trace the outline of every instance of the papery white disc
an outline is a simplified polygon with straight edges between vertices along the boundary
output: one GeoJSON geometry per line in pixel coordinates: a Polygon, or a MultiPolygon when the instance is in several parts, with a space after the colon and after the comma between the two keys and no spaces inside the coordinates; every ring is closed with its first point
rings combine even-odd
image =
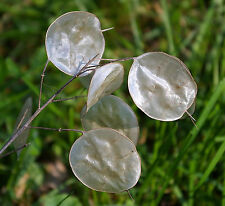
{"type": "Polygon", "coordinates": [[[94,75],[91,80],[90,86],[89,87],[87,103],[87,110],[88,110],[101,98],[106,95],[110,94],[119,88],[123,82],[124,70],[122,65],[118,63],[109,63],[111,64],[107,64],[96,70],[94,75]]]}
{"type": "MultiPolygon", "coordinates": [[[[20,128],[24,126],[24,125],[28,120],[31,117],[32,113],[32,98],[30,97],[28,98],[27,98],[20,112],[16,121],[15,127],[14,129],[14,133],[16,133],[20,128]]],[[[17,149],[25,145],[26,144],[29,133],[30,128],[27,128],[17,137],[13,143],[13,144],[16,150],[17,149]]],[[[21,154],[20,153],[20,151],[17,151],[17,155],[21,154]]]]}
{"type": "MultiPolygon", "coordinates": [[[[48,59],[59,69],[65,73],[72,76],[76,74],[87,62],[98,54],[97,58],[89,65],[96,65],[99,63],[104,51],[105,41],[101,29],[99,19],[94,15],[90,13],[86,12],[74,11],[65,14],[59,17],[50,25],[46,34],[46,40],[45,42],[48,59]]],[[[88,74],[88,72],[83,74],[83,76],[88,74]]]]}
{"type": "Polygon", "coordinates": [[[197,92],[197,86],[190,73],[186,66],[179,59],[166,54],[162,52],[149,52],[135,58],[129,73],[128,80],[128,86],[130,94],[134,102],[145,114],[154,119],[165,121],[173,121],[181,118],[188,109],[192,104],[196,96],[197,92]]]}
{"type": "Polygon", "coordinates": [[[69,157],[70,165],[72,169],[75,176],[85,185],[90,188],[94,190],[105,192],[114,193],[118,193],[129,189],[133,187],[137,182],[140,176],[141,172],[141,163],[140,158],[137,152],[134,144],[126,137],[114,130],[106,128],[102,128],[85,132],[80,138],[76,140],[71,149],[69,157]]]}
{"type": "Polygon", "coordinates": [[[101,128],[105,127],[112,128],[118,131],[122,134],[126,136],[136,145],[138,140],[139,134],[139,128],[137,118],[135,114],[128,104],[127,105],[124,101],[117,97],[112,95],[109,95],[104,97],[100,100],[86,112],[86,106],[84,106],[81,112],[81,119],[82,125],[85,130],[89,130],[94,129],[101,128]]]}

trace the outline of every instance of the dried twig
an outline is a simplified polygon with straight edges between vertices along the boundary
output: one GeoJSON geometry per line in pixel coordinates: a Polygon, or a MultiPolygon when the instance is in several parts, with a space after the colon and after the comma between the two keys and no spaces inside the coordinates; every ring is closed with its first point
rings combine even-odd
{"type": "Polygon", "coordinates": [[[10,155],[14,153],[22,150],[30,145],[30,143],[26,143],[28,144],[25,144],[22,146],[14,150],[8,152],[4,154],[0,155],[0,159],[10,155]]]}
{"type": "Polygon", "coordinates": [[[111,63],[115,62],[119,62],[124,61],[132,60],[136,57],[125,57],[127,58],[113,59],[107,59],[101,58],[102,61],[109,61],[109,62],[96,65],[92,65],[85,68],[87,69],[83,72],[82,73],[89,71],[92,71],[98,69],[98,68],[111,63]],[[94,69],[91,69],[92,68],[94,69]]]}
{"type": "Polygon", "coordinates": [[[88,97],[86,95],[82,95],[80,96],[76,96],[68,98],[58,99],[53,100],[53,102],[58,102],[70,100],[75,99],[86,97],[88,97]]]}
{"type": "Polygon", "coordinates": [[[76,129],[64,129],[60,128],[56,129],[58,128],[53,128],[39,127],[28,126],[28,128],[35,129],[49,130],[54,131],[62,132],[63,131],[71,131],[78,132],[83,134],[84,132],[84,131],[76,129]]]}
{"type": "Polygon", "coordinates": [[[41,105],[41,102],[42,90],[44,78],[46,69],[47,69],[47,66],[49,62],[49,59],[47,59],[45,66],[41,75],[40,89],[39,96],[38,108],[40,109],[41,105]]]}
{"type": "Polygon", "coordinates": [[[129,190],[126,190],[130,198],[134,201],[135,201],[131,194],[129,190]]]}
{"type": "Polygon", "coordinates": [[[196,128],[198,129],[198,128],[195,122],[196,121],[188,111],[186,111],[187,114],[196,128]]]}

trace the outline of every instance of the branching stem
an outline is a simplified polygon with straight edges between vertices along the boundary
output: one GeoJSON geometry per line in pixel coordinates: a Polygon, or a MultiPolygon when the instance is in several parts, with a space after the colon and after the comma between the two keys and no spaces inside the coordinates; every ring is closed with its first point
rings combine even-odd
{"type": "MultiPolygon", "coordinates": [[[[75,79],[80,76],[84,73],[88,71],[92,71],[97,69],[97,68],[102,66],[113,62],[124,61],[130,60],[135,58],[136,57],[131,57],[116,59],[101,59],[105,61],[109,61],[108,63],[102,64],[97,65],[89,66],[97,57],[100,54],[98,54],[91,59],[90,59],[82,69],[67,82],[47,100],[45,104],[41,106],[42,87],[46,69],[49,62],[49,60],[47,60],[41,76],[40,91],[39,97],[38,108],[35,112],[20,129],[18,129],[16,133],[13,134],[10,138],[3,146],[0,150],[0,157],[7,148],[14,142],[17,137],[21,135],[26,128],[28,128],[31,123],[50,103],[55,102],[63,101],[68,100],[73,98],[77,98],[78,97],[66,98],[68,99],[55,100],[55,97],[60,93],[75,79]]],[[[74,131],[84,133],[84,131],[72,129],[54,129],[54,128],[50,130],[65,131],[74,131]]],[[[38,128],[41,129],[41,127],[38,128]]]]}
{"type": "Polygon", "coordinates": [[[53,128],[39,127],[28,126],[28,128],[35,129],[49,130],[54,131],[62,132],[63,131],[71,131],[78,132],[83,134],[84,132],[84,131],[76,129],[64,129],[60,128],[56,129],[58,128],[53,128]]]}
{"type": "Polygon", "coordinates": [[[27,143],[22,146],[14,150],[8,152],[2,155],[0,155],[0,159],[10,155],[14,153],[22,150],[30,145],[30,143],[27,143]]]}
{"type": "MultiPolygon", "coordinates": [[[[0,156],[11,144],[11,143],[15,141],[15,140],[31,123],[40,113],[44,109],[51,103],[52,103],[56,96],[63,91],[66,87],[68,85],[81,74],[81,71],[79,73],[74,76],[66,83],[54,94],[49,98],[45,104],[36,110],[36,111],[28,120],[17,132],[13,134],[10,138],[1,149],[0,152],[0,156]]],[[[98,55],[96,55],[96,56],[89,60],[89,61],[81,70],[85,70],[94,60],[98,55]]]]}
{"type": "Polygon", "coordinates": [[[76,96],[68,98],[58,99],[53,100],[53,102],[58,102],[70,100],[75,99],[86,97],[88,97],[86,95],[82,95],[80,96],[76,96]]]}

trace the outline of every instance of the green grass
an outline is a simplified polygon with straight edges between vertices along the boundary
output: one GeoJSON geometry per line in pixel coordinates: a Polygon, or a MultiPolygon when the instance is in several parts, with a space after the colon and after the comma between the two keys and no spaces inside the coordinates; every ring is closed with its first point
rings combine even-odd
{"type": "MultiPolygon", "coordinates": [[[[40,77],[43,68],[47,59],[44,47],[45,33],[48,27],[59,15],[72,10],[81,10],[95,13],[100,18],[103,29],[114,26],[115,29],[104,33],[106,41],[105,58],[119,58],[131,56],[136,56],[149,51],[163,51],[178,57],[187,65],[198,85],[198,93],[196,101],[196,110],[193,116],[197,121],[197,129],[189,119],[172,122],[162,122],[151,119],[145,115],[133,104],[127,89],[127,75],[121,89],[115,93],[125,100],[134,110],[137,115],[141,129],[140,140],[137,148],[142,160],[142,175],[137,185],[130,191],[136,202],[132,202],[127,193],[115,194],[110,194],[93,191],[87,188],[74,177],[69,165],[68,156],[71,145],[80,135],[73,133],[32,130],[28,140],[31,144],[28,148],[24,149],[19,159],[13,154],[0,160],[0,205],[8,206],[15,205],[56,205],[66,198],[60,205],[65,206],[76,205],[93,206],[128,205],[155,206],[159,205],[204,206],[225,205],[225,136],[225,39],[225,0],[202,1],[186,0],[180,1],[170,0],[151,1],[145,0],[110,0],[106,1],[94,0],[69,0],[65,1],[57,0],[33,0],[29,1],[9,0],[1,0],[0,5],[0,141],[1,146],[12,134],[17,116],[26,98],[32,96],[34,104],[33,111],[37,108],[40,77]]],[[[33,121],[32,125],[59,128],[72,128],[81,129],[79,114],[85,102],[85,98],[52,104],[33,121]]],[[[49,97],[70,78],[57,70],[53,65],[49,64],[44,82],[43,101],[49,97]]],[[[68,97],[87,93],[77,79],[63,93],[60,97],[68,97]]],[[[123,63],[128,75],[131,60],[123,63]]]]}

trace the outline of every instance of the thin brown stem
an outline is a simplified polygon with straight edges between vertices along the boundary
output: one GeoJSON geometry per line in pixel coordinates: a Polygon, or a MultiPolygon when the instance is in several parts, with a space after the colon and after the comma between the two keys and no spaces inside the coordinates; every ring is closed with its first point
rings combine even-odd
{"type": "Polygon", "coordinates": [[[127,58],[113,59],[107,59],[101,58],[102,61],[109,61],[109,62],[102,64],[87,66],[85,71],[82,71],[82,74],[88,71],[92,71],[98,69],[98,68],[111,63],[115,62],[119,62],[123,61],[132,60],[136,58],[134,57],[125,57],[127,58]],[[94,69],[89,69],[92,68],[94,69]]]}
{"type": "Polygon", "coordinates": [[[84,73],[85,73],[89,71],[94,71],[98,68],[95,66],[92,66],[97,68],[92,69],[86,69],[86,70],[79,73],[79,76],[83,74],[84,73]]]}
{"type": "Polygon", "coordinates": [[[17,131],[19,129],[28,111],[28,110],[27,108],[21,119],[16,129],[17,131]]]}
{"type": "Polygon", "coordinates": [[[85,69],[96,59],[99,54],[95,55],[92,59],[88,61],[86,65],[78,72],[77,76],[79,76],[84,73],[84,70],[86,73],[85,69]]]}
{"type": "MultiPolygon", "coordinates": [[[[80,72],[74,76],[66,83],[54,94],[49,98],[45,104],[36,110],[36,111],[27,121],[17,132],[13,134],[10,138],[0,150],[0,155],[10,146],[12,142],[14,142],[17,137],[28,127],[31,123],[40,113],[44,109],[51,103],[52,103],[56,96],[65,89],[66,85],[67,86],[75,79],[80,75],[80,72]]],[[[97,55],[91,59],[82,69],[86,69],[89,64],[95,59],[97,55]]]]}
{"type": "Polygon", "coordinates": [[[198,129],[198,128],[195,122],[196,121],[188,111],[186,111],[187,114],[196,128],[198,129]]]}
{"type": "Polygon", "coordinates": [[[131,194],[129,190],[126,190],[128,194],[131,199],[131,200],[135,201],[131,194]]]}
{"type": "Polygon", "coordinates": [[[28,144],[25,144],[22,146],[14,150],[8,152],[4,154],[0,155],[0,159],[10,155],[14,153],[22,150],[30,145],[30,143],[26,143],[28,144]]]}
{"type": "Polygon", "coordinates": [[[60,102],[69,100],[76,99],[80,98],[87,97],[86,95],[82,95],[80,96],[76,96],[68,98],[58,99],[53,100],[53,102],[60,102]]]}
{"type": "Polygon", "coordinates": [[[44,78],[46,69],[47,69],[47,66],[49,62],[49,59],[47,59],[45,66],[41,75],[40,89],[39,96],[38,107],[40,110],[41,104],[42,90],[44,78]]]}
{"type": "Polygon", "coordinates": [[[122,61],[133,60],[135,57],[126,57],[126,58],[112,59],[105,59],[103,58],[100,60],[113,62],[122,61]]]}
{"type": "Polygon", "coordinates": [[[39,127],[28,126],[28,128],[35,129],[49,130],[54,131],[62,132],[63,131],[71,131],[78,132],[83,134],[84,132],[84,131],[76,129],[64,129],[60,128],[56,129],[58,128],[53,128],[39,127]]]}

